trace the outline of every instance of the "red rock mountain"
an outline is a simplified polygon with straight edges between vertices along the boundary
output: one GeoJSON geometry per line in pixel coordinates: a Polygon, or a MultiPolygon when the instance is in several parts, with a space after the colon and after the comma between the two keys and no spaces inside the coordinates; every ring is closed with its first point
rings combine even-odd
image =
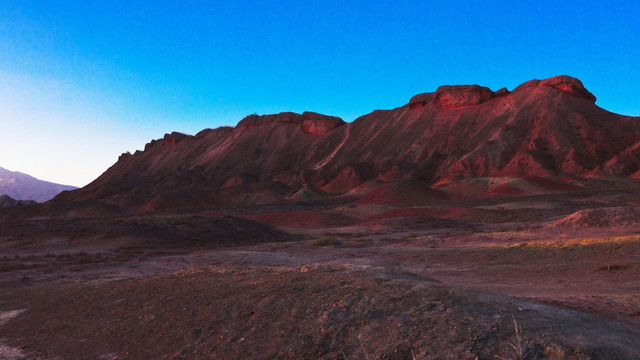
{"type": "Polygon", "coordinates": [[[640,176],[640,118],[614,114],[595,105],[595,98],[578,79],[567,76],[558,76],[543,80],[531,80],[510,91],[504,88],[495,92],[479,85],[443,86],[434,92],[415,95],[407,104],[391,110],[377,110],[346,124],[339,118],[309,112],[248,116],[235,126],[204,130],[194,136],[172,133],[146,144],[144,151],[122,155],[116,163],[92,183],[81,189],[61,194],[57,199],[76,200],[97,199],[125,206],[142,206],[150,209],[183,205],[252,203],[278,201],[303,189],[312,189],[323,194],[343,194],[369,184],[371,189],[385,185],[378,193],[394,188],[407,188],[388,184],[409,181],[414,188],[417,181],[437,192],[439,188],[470,178],[487,177],[514,178],[640,176]]]}

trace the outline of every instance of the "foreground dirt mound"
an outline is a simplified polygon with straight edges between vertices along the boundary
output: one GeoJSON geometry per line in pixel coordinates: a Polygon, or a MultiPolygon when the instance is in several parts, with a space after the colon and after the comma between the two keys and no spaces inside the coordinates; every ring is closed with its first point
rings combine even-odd
{"type": "Polygon", "coordinates": [[[21,221],[0,222],[0,237],[11,241],[24,241],[34,246],[52,239],[66,239],[77,246],[82,242],[98,243],[103,240],[127,237],[130,246],[142,246],[148,249],[157,247],[182,248],[227,245],[242,245],[268,242],[297,240],[301,237],[288,234],[270,225],[239,217],[199,214],[187,214],[163,213],[163,214],[97,218],[26,219],[21,221]]]}
{"type": "Polygon", "coordinates": [[[3,293],[0,311],[18,314],[0,327],[0,335],[9,347],[18,348],[33,358],[156,359],[164,358],[219,359],[419,359],[454,358],[458,359],[499,358],[572,359],[635,358],[640,357],[640,333],[632,326],[580,313],[484,293],[457,289],[408,273],[354,271],[346,269],[300,268],[282,269],[214,267],[152,278],[112,282],[95,286],[74,284],[53,290],[47,287],[22,288],[9,295],[3,293]]]}
{"type": "Polygon", "coordinates": [[[568,229],[577,230],[591,228],[606,228],[640,226],[640,209],[629,207],[613,207],[609,208],[604,208],[580,210],[550,224],[548,227],[554,229],[568,229]]]}

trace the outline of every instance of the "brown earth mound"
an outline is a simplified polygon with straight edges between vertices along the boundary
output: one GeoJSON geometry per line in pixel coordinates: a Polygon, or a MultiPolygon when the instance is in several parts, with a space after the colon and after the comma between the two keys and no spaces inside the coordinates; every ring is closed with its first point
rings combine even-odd
{"type": "Polygon", "coordinates": [[[592,228],[605,228],[628,227],[640,227],[640,209],[633,207],[613,207],[611,208],[604,208],[580,210],[554,222],[548,225],[549,228],[558,229],[569,229],[576,230],[592,228]]]}
{"type": "Polygon", "coordinates": [[[582,190],[583,188],[576,185],[570,184],[557,180],[535,176],[529,176],[525,178],[502,179],[497,185],[490,188],[485,197],[497,197],[522,195],[545,194],[562,193],[582,190]]]}
{"type": "Polygon", "coordinates": [[[288,234],[270,225],[239,217],[222,215],[210,211],[208,214],[178,214],[166,213],[162,215],[134,215],[85,218],[40,218],[5,221],[0,221],[0,237],[9,241],[25,241],[31,246],[36,247],[53,239],[69,239],[69,245],[79,246],[83,243],[96,246],[111,239],[126,238],[126,246],[148,250],[160,248],[190,248],[194,246],[203,248],[224,245],[242,245],[269,242],[298,240],[302,237],[288,234]]]}
{"type": "Polygon", "coordinates": [[[424,203],[435,201],[444,200],[448,198],[445,192],[430,188],[426,183],[414,180],[394,180],[379,186],[359,199],[356,203],[361,204],[390,205],[408,205],[424,203]]]}
{"type": "Polygon", "coordinates": [[[445,219],[453,219],[457,220],[478,218],[483,212],[483,210],[456,208],[448,208],[444,209],[434,208],[401,208],[387,211],[377,214],[366,219],[365,222],[367,222],[382,219],[404,217],[429,217],[445,219]]]}

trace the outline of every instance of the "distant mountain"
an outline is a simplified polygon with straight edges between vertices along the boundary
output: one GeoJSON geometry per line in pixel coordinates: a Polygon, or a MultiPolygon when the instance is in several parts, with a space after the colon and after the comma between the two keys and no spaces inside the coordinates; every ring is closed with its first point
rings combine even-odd
{"type": "Polygon", "coordinates": [[[76,189],[76,187],[58,184],[45,181],[39,180],[29,175],[23,173],[10,171],[0,167],[0,195],[7,195],[11,198],[17,200],[33,200],[39,202],[43,202],[49,200],[62,191],[76,189]]]}
{"type": "MultiPolygon", "coordinates": [[[[150,208],[279,201],[302,189],[337,195],[357,190],[361,184],[379,186],[378,195],[427,188],[446,190],[451,186],[467,187],[476,185],[462,181],[474,178],[524,179],[528,187],[552,186],[540,179],[564,177],[640,177],[640,118],[614,114],[596,106],[594,97],[579,80],[568,76],[557,76],[543,80],[531,80],[510,91],[505,88],[495,91],[476,85],[441,86],[435,92],[415,95],[407,104],[391,110],[377,110],[346,124],[338,118],[307,112],[302,114],[288,113],[261,116],[251,115],[239,122],[237,126],[203,130],[195,136],[173,133],[146,145],[144,151],[122,155],[116,164],[86,187],[57,197],[61,200],[101,200],[125,206],[145,206],[150,208]]],[[[498,190],[505,192],[519,190],[517,182],[498,190]]]]}
{"type": "Polygon", "coordinates": [[[0,195],[0,208],[12,207],[20,205],[33,205],[38,203],[32,200],[16,200],[7,195],[0,195]]]}

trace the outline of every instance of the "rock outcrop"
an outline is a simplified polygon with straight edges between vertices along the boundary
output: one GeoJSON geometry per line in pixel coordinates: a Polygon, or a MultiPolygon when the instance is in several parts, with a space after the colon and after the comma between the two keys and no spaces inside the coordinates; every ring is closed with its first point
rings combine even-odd
{"type": "Polygon", "coordinates": [[[572,95],[578,97],[588,100],[595,103],[596,97],[590,92],[586,89],[580,80],[569,76],[564,75],[560,75],[540,81],[539,86],[546,86],[551,87],[572,95]]]}
{"type": "Polygon", "coordinates": [[[345,124],[345,122],[340,117],[329,116],[307,111],[302,114],[302,127],[304,131],[310,134],[315,135],[324,135],[345,124]]]}
{"type": "Polygon", "coordinates": [[[494,92],[489,89],[489,88],[476,85],[459,85],[455,86],[442,86],[438,88],[434,96],[435,104],[441,107],[453,109],[478,105],[490,100],[494,97],[494,92]]]}
{"type": "Polygon", "coordinates": [[[345,124],[343,120],[337,117],[307,111],[301,114],[286,112],[270,115],[250,115],[246,117],[238,123],[237,128],[251,128],[256,126],[276,124],[292,124],[299,125],[304,132],[314,135],[324,135],[345,124]]]}

